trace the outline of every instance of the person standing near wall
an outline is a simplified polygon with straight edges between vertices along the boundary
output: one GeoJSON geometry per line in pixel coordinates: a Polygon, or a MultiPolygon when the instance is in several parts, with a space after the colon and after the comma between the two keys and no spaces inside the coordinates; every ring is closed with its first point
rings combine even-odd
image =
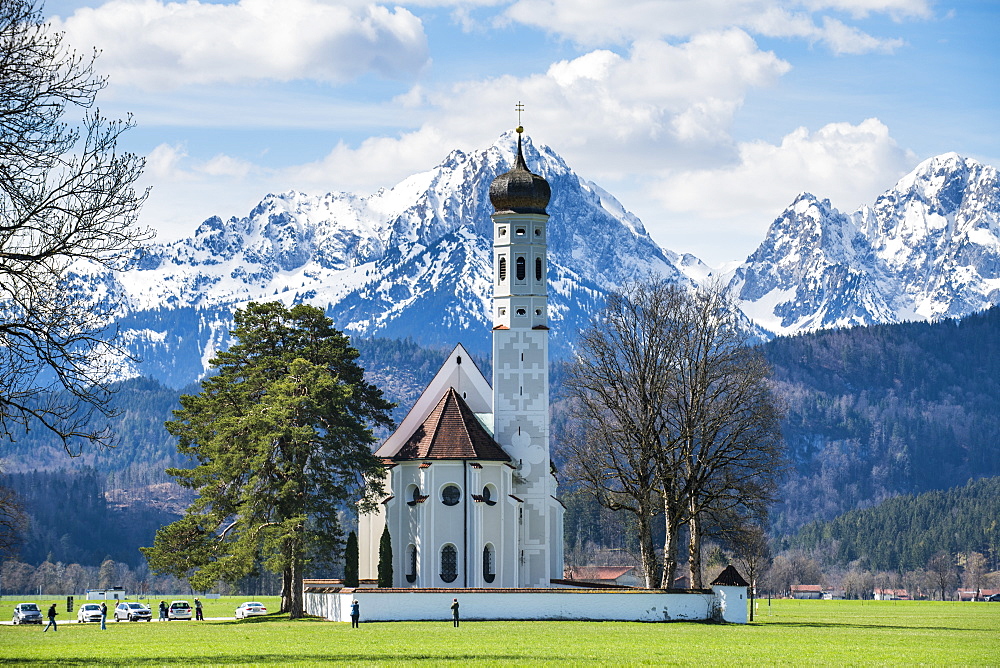
{"type": "Polygon", "coordinates": [[[450,607],[451,607],[453,618],[453,627],[459,627],[459,603],[456,597],[450,607]]]}
{"type": "Polygon", "coordinates": [[[359,628],[360,608],[359,600],[354,599],[351,605],[350,612],[352,628],[359,628]]]}

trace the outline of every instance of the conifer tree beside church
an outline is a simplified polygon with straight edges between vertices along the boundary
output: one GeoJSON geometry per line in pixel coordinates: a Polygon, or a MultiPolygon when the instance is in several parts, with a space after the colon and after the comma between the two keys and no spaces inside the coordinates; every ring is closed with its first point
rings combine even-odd
{"type": "Polygon", "coordinates": [[[216,372],[203,382],[201,394],[181,396],[181,408],[165,427],[179,439],[178,452],[194,459],[194,468],[167,470],[182,485],[199,493],[181,520],[158,530],[153,548],[142,548],[152,569],[188,578],[197,589],[207,589],[219,581],[232,582],[252,572],[259,564],[283,576],[282,609],[294,618],[303,615],[302,580],[309,554],[339,554],[343,535],[338,515],[365,492],[360,505],[363,512],[381,495],[382,468],[369,449],[375,440],[372,427],[390,425],[389,404],[378,388],[364,381],[364,371],[356,363],[358,353],[319,308],[301,304],[288,309],[279,303],[251,304],[234,315],[236,344],[210,362],[216,372]]]}
{"type": "Polygon", "coordinates": [[[387,525],[383,531],[380,539],[379,550],[378,573],[378,586],[382,588],[391,588],[393,585],[393,556],[391,536],[387,525]]]}

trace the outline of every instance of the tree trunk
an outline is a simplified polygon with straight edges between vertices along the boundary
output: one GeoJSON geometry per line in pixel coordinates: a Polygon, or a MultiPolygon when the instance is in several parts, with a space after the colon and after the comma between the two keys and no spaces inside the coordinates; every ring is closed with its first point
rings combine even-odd
{"type": "Polygon", "coordinates": [[[659,566],[654,547],[652,534],[651,519],[652,513],[641,507],[637,516],[638,522],[640,553],[644,576],[644,586],[651,589],[656,587],[659,573],[659,566]]]}
{"type": "MultiPolygon", "coordinates": [[[[303,567],[299,549],[293,549],[293,554],[291,559],[290,574],[291,585],[290,598],[290,607],[289,611],[290,619],[298,619],[304,617],[303,584],[303,567]]],[[[294,543],[298,544],[299,540],[294,543]]]]}
{"type": "Polygon", "coordinates": [[[676,575],[677,535],[679,524],[676,520],[675,510],[666,498],[664,504],[664,516],[665,532],[661,588],[667,589],[672,588],[676,575]]]}
{"type": "Polygon", "coordinates": [[[283,569],[282,576],[281,609],[281,613],[287,613],[291,611],[292,571],[290,564],[283,569]]]}
{"type": "Polygon", "coordinates": [[[688,559],[689,565],[689,579],[690,587],[696,589],[703,589],[702,574],[701,545],[701,536],[700,521],[697,514],[692,507],[691,517],[688,522],[689,534],[688,559]]]}

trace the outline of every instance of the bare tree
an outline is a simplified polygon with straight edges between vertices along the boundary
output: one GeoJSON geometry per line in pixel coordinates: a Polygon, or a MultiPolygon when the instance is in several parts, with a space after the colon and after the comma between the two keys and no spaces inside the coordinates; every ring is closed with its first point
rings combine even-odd
{"type": "Polygon", "coordinates": [[[955,563],[951,555],[945,552],[938,552],[928,561],[927,572],[930,588],[940,591],[941,601],[946,600],[947,592],[951,591],[956,586],[958,579],[955,563]]]}
{"type": "MultiPolygon", "coordinates": [[[[564,387],[571,403],[570,414],[574,424],[564,446],[570,478],[582,484],[605,508],[634,512],[638,524],[640,555],[647,587],[655,587],[660,580],[658,562],[652,536],[652,527],[658,504],[673,493],[673,488],[664,488],[658,468],[668,465],[668,457],[662,454],[670,449],[663,411],[667,398],[668,365],[672,363],[669,320],[684,292],[657,278],[628,286],[619,293],[610,295],[606,306],[581,336],[577,354],[568,371],[564,387]]],[[[666,522],[679,524],[678,501],[662,503],[671,510],[666,522]]]]}
{"type": "Polygon", "coordinates": [[[135,224],[144,196],[133,189],[145,163],[139,156],[116,150],[119,137],[133,125],[131,119],[108,122],[94,107],[97,94],[107,83],[93,71],[96,54],[84,58],[65,45],[62,36],[43,22],[40,6],[33,0],[7,0],[0,4],[0,315],[0,435],[12,438],[15,430],[41,427],[59,438],[68,451],[74,438],[106,445],[111,437],[106,429],[91,424],[95,412],[108,414],[107,388],[124,354],[107,328],[116,304],[116,295],[92,293],[79,274],[120,268],[150,235],[135,224]]]}
{"type": "MultiPolygon", "coordinates": [[[[741,325],[739,311],[722,287],[716,286],[685,293],[675,302],[670,337],[672,356],[667,375],[668,401],[662,412],[670,435],[662,441],[672,444],[669,450],[661,450],[664,460],[660,468],[663,490],[676,489],[675,502],[681,504],[689,529],[688,563],[691,587],[702,588],[701,539],[708,532],[724,531],[745,521],[762,521],[774,493],[783,462],[784,445],[780,435],[781,411],[769,384],[770,368],[759,351],[750,345],[747,328],[741,325]]],[[[673,575],[665,569],[664,582],[673,575]]]]}
{"type": "Polygon", "coordinates": [[[735,561],[738,567],[745,573],[750,585],[749,591],[750,621],[754,620],[754,601],[757,595],[758,582],[769,567],[771,562],[771,550],[767,536],[762,526],[758,525],[748,525],[730,535],[730,541],[735,561]]]}
{"type": "Polygon", "coordinates": [[[974,592],[974,596],[978,598],[982,589],[987,586],[987,576],[988,572],[986,559],[984,555],[978,552],[972,552],[965,557],[965,562],[962,576],[963,584],[974,592]]]}
{"type": "Polygon", "coordinates": [[[21,540],[21,536],[27,525],[27,518],[22,505],[12,489],[0,486],[0,557],[9,556],[21,540]]]}

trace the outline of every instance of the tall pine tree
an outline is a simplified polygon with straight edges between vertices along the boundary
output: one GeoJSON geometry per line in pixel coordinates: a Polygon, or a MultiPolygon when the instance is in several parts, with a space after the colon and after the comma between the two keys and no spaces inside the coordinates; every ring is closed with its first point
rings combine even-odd
{"type": "Polygon", "coordinates": [[[308,553],[339,553],[343,537],[338,514],[366,489],[360,510],[370,509],[381,490],[382,469],[371,453],[374,425],[390,426],[389,404],[380,390],[364,381],[364,371],[356,364],[357,352],[319,308],[300,304],[289,309],[276,303],[252,304],[234,314],[236,344],[210,361],[215,372],[203,382],[201,394],[181,396],[181,408],[165,426],[178,440],[178,452],[195,460],[194,468],[167,470],[181,485],[199,492],[182,519],[159,530],[152,548],[143,548],[152,569],[188,578],[197,589],[207,589],[219,580],[232,582],[252,572],[257,564],[283,576],[282,610],[295,618],[303,615],[302,581],[308,553]]]}
{"type": "Polygon", "coordinates": [[[380,539],[379,551],[378,574],[378,587],[383,588],[391,588],[393,585],[393,554],[390,534],[387,525],[386,525],[380,539]]]}

